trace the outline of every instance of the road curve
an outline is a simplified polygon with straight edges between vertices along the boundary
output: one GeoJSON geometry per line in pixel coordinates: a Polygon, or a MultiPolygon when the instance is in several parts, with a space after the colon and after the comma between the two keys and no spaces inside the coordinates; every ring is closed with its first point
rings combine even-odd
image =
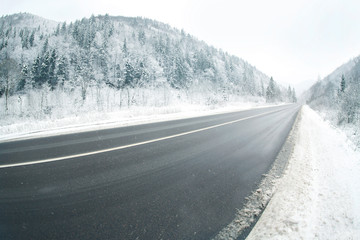
{"type": "Polygon", "coordinates": [[[264,173],[268,170],[282,146],[293,124],[299,109],[298,104],[250,110],[245,111],[135,126],[11,142],[0,143],[0,239],[208,239],[214,236],[225,226],[233,220],[236,209],[242,207],[244,200],[256,186],[264,173]]]}

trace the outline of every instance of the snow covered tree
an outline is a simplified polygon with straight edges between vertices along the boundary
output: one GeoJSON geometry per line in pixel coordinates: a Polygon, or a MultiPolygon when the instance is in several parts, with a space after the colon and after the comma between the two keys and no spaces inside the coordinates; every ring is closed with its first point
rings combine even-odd
{"type": "Polygon", "coordinates": [[[185,88],[185,89],[189,86],[189,82],[191,78],[190,68],[187,63],[186,63],[182,57],[181,57],[178,56],[173,59],[173,71],[172,69],[173,75],[171,76],[173,76],[172,80],[170,83],[172,87],[180,89],[185,88]]]}
{"type": "Polygon", "coordinates": [[[55,89],[57,84],[57,80],[55,72],[57,57],[55,49],[53,49],[49,58],[48,75],[48,82],[51,88],[51,90],[53,90],[55,89]]]}
{"type": "Polygon", "coordinates": [[[141,29],[138,34],[138,40],[141,45],[145,45],[146,41],[146,36],[144,30],[141,29]]]}
{"type": "Polygon", "coordinates": [[[123,44],[122,51],[125,57],[129,56],[128,55],[128,50],[126,38],[125,37],[123,44]]]}
{"type": "Polygon", "coordinates": [[[262,96],[265,96],[265,90],[263,81],[261,79],[261,85],[260,94],[258,95],[262,96]]]}
{"type": "Polygon", "coordinates": [[[44,43],[43,46],[42,51],[42,55],[45,55],[48,50],[49,45],[48,40],[48,38],[46,38],[44,43]]]}
{"type": "Polygon", "coordinates": [[[34,61],[31,72],[33,81],[35,85],[35,87],[40,88],[42,84],[41,77],[41,60],[40,56],[37,56],[34,61]]]}
{"type": "Polygon", "coordinates": [[[243,90],[245,93],[249,93],[251,95],[255,95],[255,87],[254,78],[253,69],[248,67],[248,64],[245,63],[244,65],[243,78],[243,90]]]}
{"type": "Polygon", "coordinates": [[[60,31],[62,35],[65,35],[67,31],[67,28],[66,23],[65,21],[62,25],[61,30],[62,31],[60,31]]]}
{"type": "Polygon", "coordinates": [[[275,82],[271,76],[269,83],[269,84],[266,91],[266,102],[274,102],[276,95],[275,97],[276,92],[275,87],[275,82]]]}
{"type": "Polygon", "coordinates": [[[17,91],[21,91],[25,89],[25,84],[26,86],[27,81],[29,81],[30,73],[28,66],[29,65],[24,64],[21,70],[20,79],[18,83],[17,90],[17,91]]]}
{"type": "Polygon", "coordinates": [[[29,41],[30,47],[33,47],[34,45],[35,35],[35,31],[32,31],[31,36],[30,34],[29,41]]]}
{"type": "Polygon", "coordinates": [[[133,88],[135,85],[135,72],[134,68],[128,60],[125,64],[125,79],[124,83],[125,87],[128,87],[133,88]]]}
{"type": "Polygon", "coordinates": [[[344,93],[343,92],[345,91],[346,85],[344,74],[342,74],[341,79],[340,88],[340,92],[344,93]]]}
{"type": "Polygon", "coordinates": [[[47,82],[48,82],[49,78],[49,74],[50,60],[50,55],[47,51],[43,57],[40,69],[40,83],[41,85],[47,82]]]}
{"type": "Polygon", "coordinates": [[[21,30],[19,35],[21,39],[22,44],[22,48],[28,49],[29,45],[29,33],[27,29],[23,30],[21,30]]]}
{"type": "Polygon", "coordinates": [[[14,92],[17,85],[17,83],[19,75],[19,68],[15,60],[10,58],[5,58],[7,59],[2,60],[0,64],[0,96],[5,94],[5,111],[8,111],[8,100],[10,95],[14,92]]]}
{"type": "Polygon", "coordinates": [[[61,86],[63,86],[65,81],[69,80],[68,59],[67,61],[67,58],[63,56],[59,58],[57,70],[56,77],[57,79],[57,83],[61,86]]]}
{"type": "Polygon", "coordinates": [[[292,102],[293,100],[293,92],[290,86],[288,86],[287,95],[287,100],[288,102],[292,102]]]}
{"type": "Polygon", "coordinates": [[[86,50],[82,49],[78,54],[76,57],[74,64],[75,64],[75,82],[76,86],[80,86],[81,90],[81,97],[83,101],[84,102],[87,96],[87,91],[89,87],[93,84],[94,80],[94,74],[91,69],[92,58],[90,57],[89,56],[88,50],[86,50]]]}
{"type": "Polygon", "coordinates": [[[60,33],[60,22],[57,26],[55,33],[55,36],[58,36],[60,33]]]}
{"type": "Polygon", "coordinates": [[[295,93],[295,88],[293,88],[292,93],[292,102],[295,103],[297,102],[296,91],[295,93]]]}

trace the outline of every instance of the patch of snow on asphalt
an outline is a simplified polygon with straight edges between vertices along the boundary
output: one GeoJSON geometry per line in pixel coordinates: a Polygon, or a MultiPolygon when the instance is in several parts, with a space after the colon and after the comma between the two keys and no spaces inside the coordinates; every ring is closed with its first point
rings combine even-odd
{"type": "Polygon", "coordinates": [[[297,138],[297,142],[284,175],[277,185],[277,190],[247,239],[360,239],[360,189],[359,185],[360,175],[360,155],[346,138],[345,134],[336,129],[326,122],[315,112],[307,106],[303,106],[297,138]]]}

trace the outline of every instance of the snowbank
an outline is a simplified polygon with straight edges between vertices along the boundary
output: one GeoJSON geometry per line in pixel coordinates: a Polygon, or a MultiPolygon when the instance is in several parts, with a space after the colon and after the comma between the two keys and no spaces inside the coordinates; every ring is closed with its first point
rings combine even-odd
{"type": "Polygon", "coordinates": [[[51,118],[39,120],[31,118],[20,118],[17,116],[11,119],[0,119],[0,141],[6,141],[20,139],[78,132],[118,127],[155,122],[173,120],[193,117],[237,111],[260,107],[270,107],[277,104],[268,104],[261,102],[230,102],[225,105],[178,104],[160,107],[141,107],[139,106],[128,109],[110,112],[92,111],[85,113],[81,112],[77,116],[71,115],[61,118],[51,118]]]}
{"type": "Polygon", "coordinates": [[[358,184],[360,177],[360,153],[353,150],[354,146],[347,139],[346,135],[333,127],[328,123],[323,121],[319,115],[305,105],[302,110],[296,146],[283,177],[278,182],[276,192],[247,239],[360,239],[360,188],[358,184]]]}

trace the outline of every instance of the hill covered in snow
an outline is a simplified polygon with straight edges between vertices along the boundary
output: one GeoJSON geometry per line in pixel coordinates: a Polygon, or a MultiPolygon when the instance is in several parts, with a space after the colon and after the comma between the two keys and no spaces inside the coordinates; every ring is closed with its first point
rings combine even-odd
{"type": "Polygon", "coordinates": [[[305,94],[306,102],[314,109],[319,111],[335,125],[341,126],[356,143],[360,147],[360,69],[360,57],[356,57],[340,67],[323,79],[312,86],[305,94]]]}
{"type": "Polygon", "coordinates": [[[171,105],[181,103],[213,105],[231,101],[274,102],[293,101],[294,93],[290,90],[282,87],[244,60],[208,45],[192,36],[167,25],[150,19],[105,16],[93,16],[69,23],[59,23],[26,13],[0,17],[0,72],[1,78],[0,93],[1,115],[40,118],[48,117],[59,118],[69,115],[92,111],[109,112],[137,106],[150,106],[154,107],[171,105]]]}

